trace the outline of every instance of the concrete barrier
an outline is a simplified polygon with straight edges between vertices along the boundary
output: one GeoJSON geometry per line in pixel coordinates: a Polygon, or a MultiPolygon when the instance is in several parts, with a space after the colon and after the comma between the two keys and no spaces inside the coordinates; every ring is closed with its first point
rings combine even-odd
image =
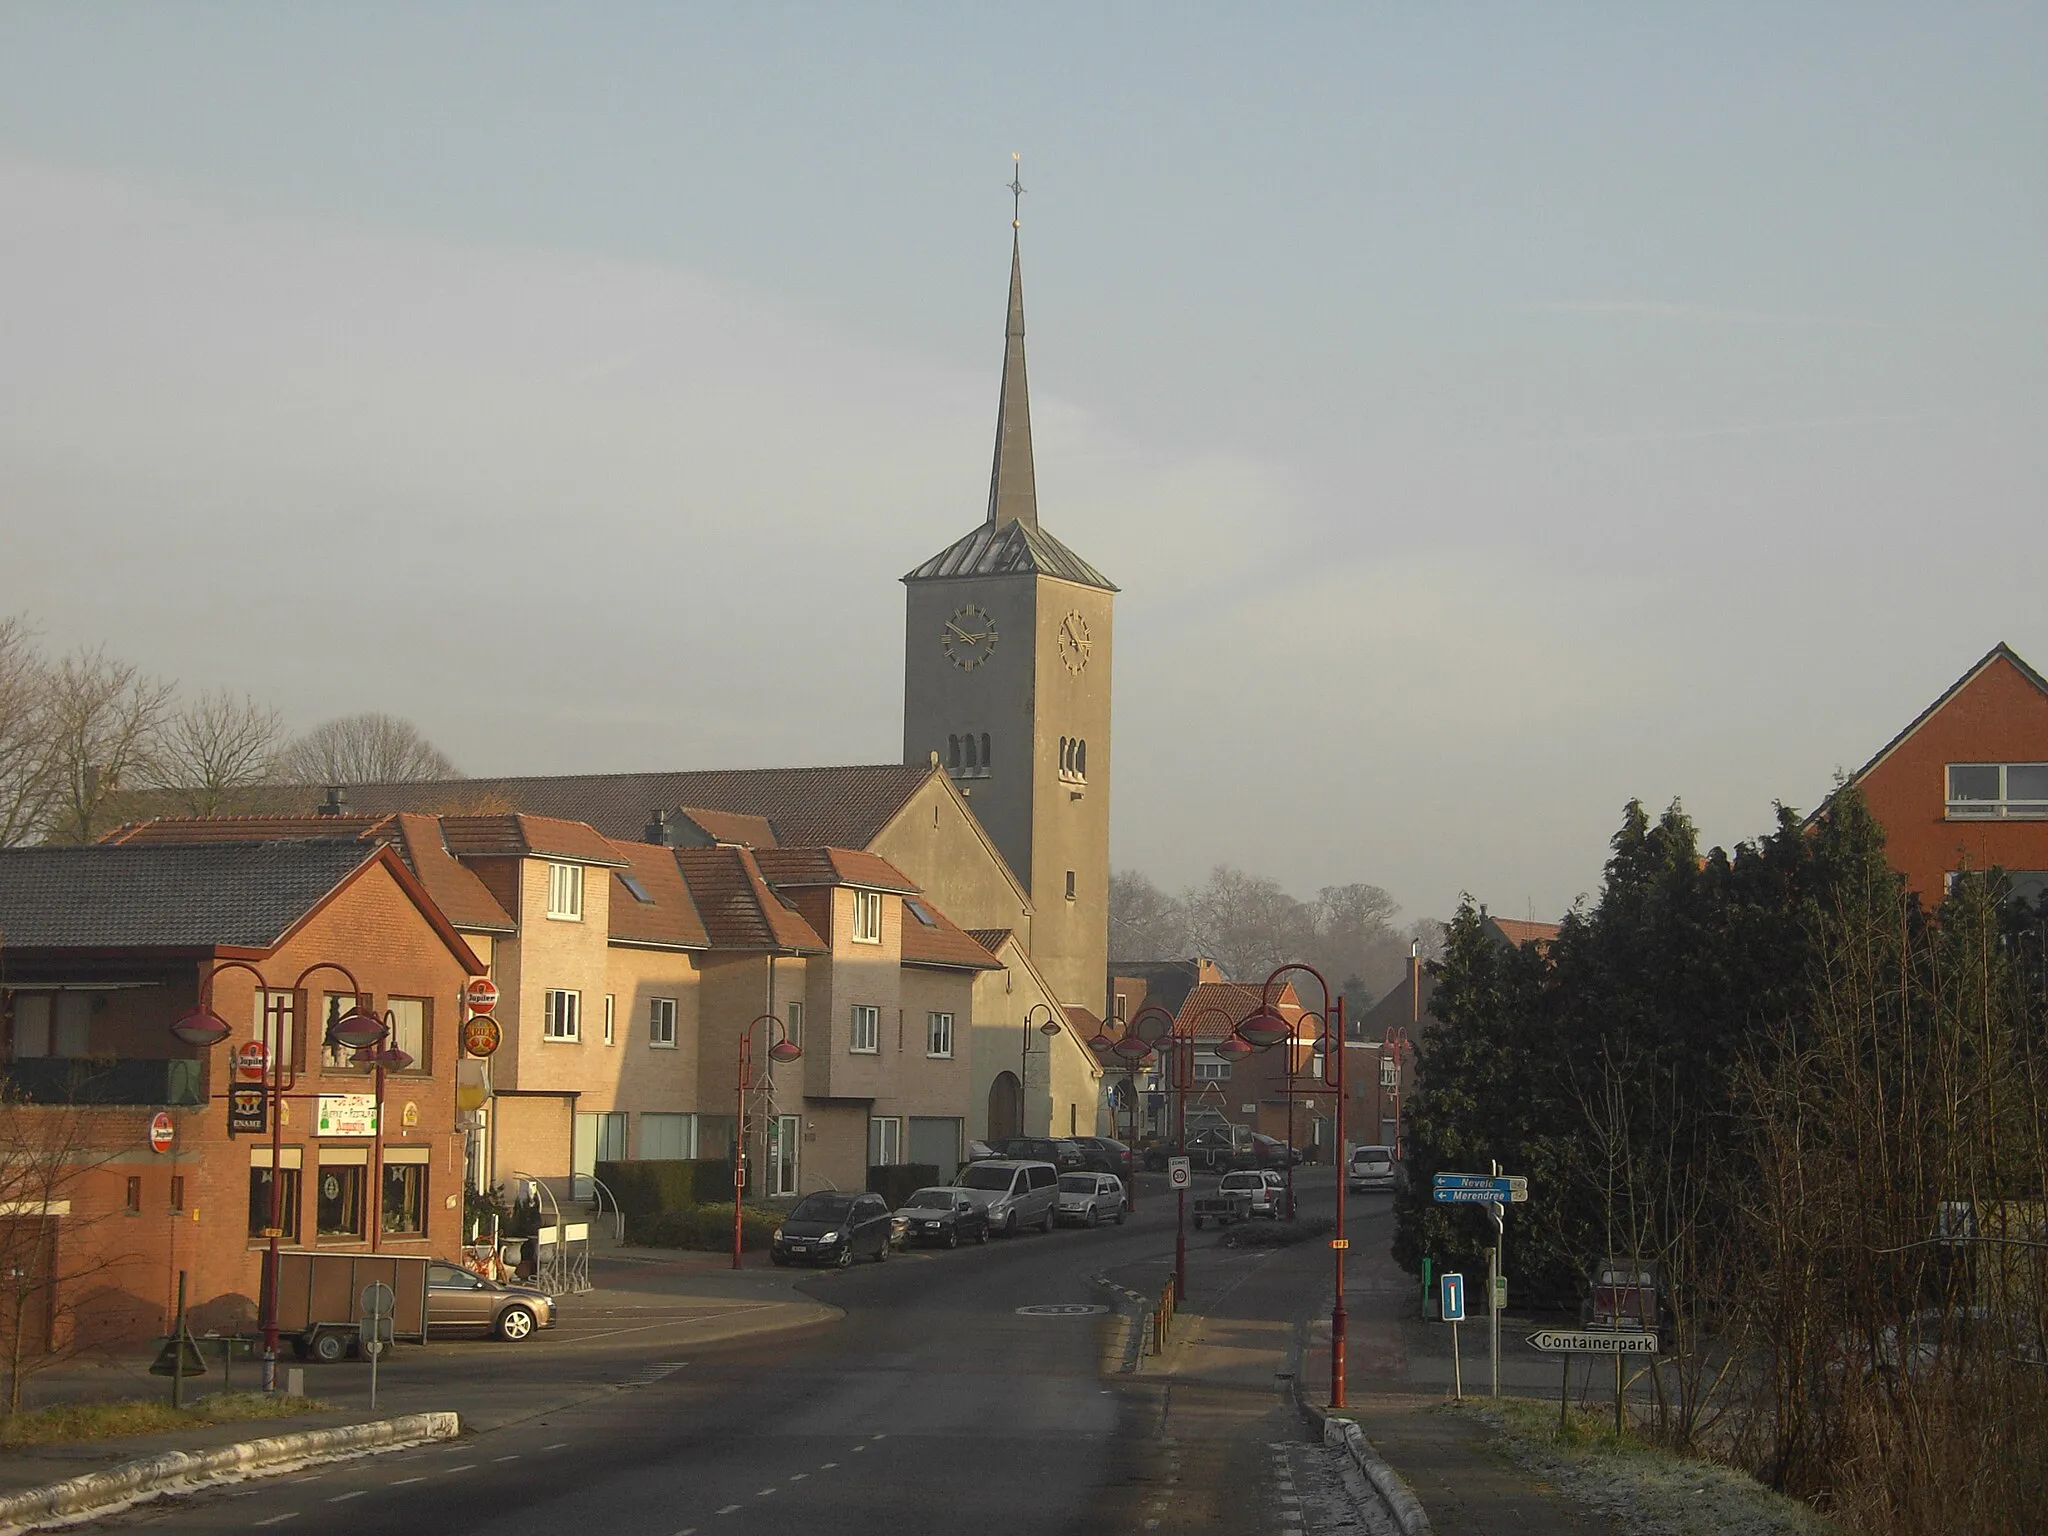
{"type": "Polygon", "coordinates": [[[459,1414],[445,1412],[416,1414],[335,1428],[306,1430],[198,1452],[169,1452],[0,1498],[0,1536],[5,1536],[109,1513],[147,1499],[216,1482],[277,1473],[306,1465],[460,1435],[459,1414]]]}
{"type": "Polygon", "coordinates": [[[1325,1416],[1323,1423],[1325,1445],[1342,1445],[1378,1494],[1405,1536],[1431,1536],[1431,1525],[1425,1512],[1409,1484],[1376,1453],[1355,1421],[1325,1416]]]}

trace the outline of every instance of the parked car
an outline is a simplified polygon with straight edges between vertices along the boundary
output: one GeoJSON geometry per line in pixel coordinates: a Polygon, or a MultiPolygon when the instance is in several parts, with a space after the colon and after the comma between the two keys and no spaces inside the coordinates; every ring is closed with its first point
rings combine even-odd
{"type": "Polygon", "coordinates": [[[538,1289],[502,1284],[445,1261],[435,1260],[428,1264],[426,1290],[428,1329],[432,1335],[469,1331],[480,1332],[511,1342],[523,1341],[538,1330],[556,1326],[556,1311],[553,1298],[538,1289]]]}
{"type": "Polygon", "coordinates": [[[955,1249],[966,1239],[985,1244],[990,1233],[986,1208],[956,1187],[935,1186],[916,1190],[895,1213],[905,1243],[934,1243],[955,1249]]]}
{"type": "Polygon", "coordinates": [[[1125,1143],[1112,1137],[1084,1136],[1071,1138],[1081,1149],[1085,1158],[1084,1165],[1090,1171],[1116,1175],[1127,1183],[1135,1171],[1132,1149],[1125,1143]]]}
{"type": "Polygon", "coordinates": [[[1270,1219],[1286,1219],[1292,1215],[1283,1174],[1270,1169],[1231,1171],[1221,1179],[1220,1192],[1226,1194],[1242,1192],[1248,1196],[1249,1214],[1270,1219]]]}
{"type": "Polygon", "coordinates": [[[1300,1151],[1281,1139],[1254,1132],[1252,1136],[1251,1161],[1255,1166],[1281,1168],[1299,1164],[1303,1159],[1300,1151]]]}
{"type": "Polygon", "coordinates": [[[1050,1161],[1003,1158],[971,1164],[956,1177],[955,1186],[983,1207],[992,1231],[1012,1236],[1031,1224],[1048,1233],[1053,1227],[1060,1169],[1050,1161]]]}
{"type": "Polygon", "coordinates": [[[1106,1219],[1121,1226],[1127,1206],[1127,1198],[1123,1182],[1114,1175],[1094,1172],[1070,1172],[1059,1175],[1056,1217],[1059,1222],[1094,1227],[1106,1219]]]}
{"type": "Polygon", "coordinates": [[[969,1139],[966,1161],[970,1163],[990,1159],[999,1155],[989,1143],[976,1139],[969,1139]]]}
{"type": "Polygon", "coordinates": [[[1393,1191],[1397,1188],[1398,1172],[1393,1150],[1385,1145],[1361,1145],[1352,1149],[1347,1170],[1347,1188],[1354,1192],[1377,1190],[1393,1191]]]}
{"type": "Polygon", "coordinates": [[[798,1261],[848,1267],[857,1256],[866,1255],[879,1262],[887,1259],[891,1241],[892,1213],[879,1195],[821,1191],[802,1198],[775,1231],[771,1245],[771,1261],[779,1267],[798,1261]]]}
{"type": "Polygon", "coordinates": [[[1637,1265],[1625,1259],[1609,1257],[1595,1271],[1590,1289],[1592,1293],[1580,1304],[1581,1323],[1597,1329],[1656,1330],[1663,1316],[1656,1264],[1637,1265]]]}
{"type": "Polygon", "coordinates": [[[1062,1171],[1080,1170],[1086,1166],[1086,1156],[1077,1142],[1065,1139],[1021,1137],[1000,1139],[994,1144],[998,1156],[1008,1159],[1043,1160],[1053,1163],[1062,1171]]]}
{"type": "MultiPolygon", "coordinates": [[[[1231,1168],[1240,1153],[1239,1139],[1231,1127],[1212,1127],[1188,1134],[1185,1153],[1195,1171],[1216,1172],[1231,1168]]],[[[1163,1171],[1166,1167],[1168,1158],[1179,1153],[1180,1149],[1169,1140],[1146,1150],[1145,1164],[1149,1171],[1163,1171]]]]}

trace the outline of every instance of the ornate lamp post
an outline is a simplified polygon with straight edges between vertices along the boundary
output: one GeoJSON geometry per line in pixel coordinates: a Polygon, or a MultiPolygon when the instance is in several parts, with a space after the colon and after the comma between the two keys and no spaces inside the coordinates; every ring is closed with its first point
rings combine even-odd
{"type": "MultiPolygon", "coordinates": [[[[1028,1065],[1033,1053],[1031,1049],[1031,1028],[1035,1019],[1042,1013],[1045,1019],[1037,1025],[1038,1032],[1048,1040],[1047,1047],[1036,1054],[1048,1057],[1048,1091],[1050,1099],[1051,1086],[1050,1069],[1050,1039],[1060,1034],[1062,1026],[1054,1009],[1042,1002],[1027,1008],[1023,1021],[1022,1043],[1020,1053],[1018,1136],[1028,1134],[1025,1121],[1025,1106],[1028,1084],[1028,1065]]],[[[1050,1136],[1052,1129],[1049,1120],[1047,1129],[1050,1136]]]]}
{"type": "Polygon", "coordinates": [[[318,961],[301,972],[287,991],[277,995],[257,967],[240,960],[215,961],[200,980],[195,1009],[171,1025],[170,1032],[183,1043],[204,1051],[224,1042],[234,1030],[211,1006],[214,984],[224,970],[242,970],[254,979],[263,1014],[257,1037],[264,1050],[264,1100],[271,1137],[270,1208],[265,1234],[266,1250],[260,1293],[259,1318],[264,1347],[263,1390],[275,1391],[278,1339],[277,1306],[283,1177],[281,1136],[283,1102],[296,1084],[296,1065],[290,1060],[296,999],[310,977],[331,970],[346,979],[353,1000],[349,1014],[339,1016],[329,1024],[330,1036],[343,1044],[371,1046],[382,1040],[386,1026],[367,1005],[362,988],[348,969],[334,962],[318,961]]]}
{"type": "Polygon", "coordinates": [[[1240,1022],[1233,1036],[1233,1042],[1246,1052],[1255,1049],[1263,1051],[1284,1042],[1287,1046],[1287,1078],[1286,1085],[1288,1120],[1285,1170],[1287,1213],[1291,1219],[1295,1211],[1292,1144],[1295,1060],[1294,1048],[1297,1026],[1276,1011],[1261,1007],[1240,1022]]]}
{"type": "Polygon", "coordinates": [[[1330,1403],[1334,1409],[1345,1406],[1346,1356],[1346,1313],[1344,1299],[1344,1263],[1349,1242],[1345,1235],[1344,1088],[1345,1025],[1342,996],[1332,997],[1325,978],[1313,967],[1297,963],[1280,966],[1269,975],[1262,989],[1261,1005],[1238,1026],[1237,1034],[1249,1044],[1268,1046],[1293,1037],[1294,1028],[1273,1004],[1276,984],[1288,973],[1296,970],[1314,978],[1320,990],[1322,1006],[1317,1015],[1323,1049],[1322,1081],[1335,1092],[1334,1142],[1337,1164],[1335,1236],[1330,1240],[1334,1256],[1335,1284],[1332,1312],[1332,1373],[1330,1403]]]}
{"type": "MultiPolygon", "coordinates": [[[[1100,1062],[1113,1055],[1121,1058],[1126,1065],[1125,1096],[1135,1102],[1136,1093],[1135,1074],[1136,1063],[1150,1053],[1150,1048],[1129,1036],[1127,1029],[1122,1038],[1111,1036],[1105,1024],[1089,1042],[1090,1048],[1100,1062]],[[1128,1055],[1122,1048],[1127,1043],[1136,1049],[1128,1055]]],[[[1129,1210],[1134,1215],[1138,1209],[1136,1168],[1134,1157],[1131,1177],[1125,1193],[1129,1210]]],[[[1111,1131],[1117,1130],[1114,1100],[1112,1100],[1111,1131]]],[[[1135,1143],[1136,1138],[1134,1130],[1130,1142],[1135,1143]]],[[[1135,1126],[1135,1108],[1133,1118],[1135,1126]]]]}
{"type": "Polygon", "coordinates": [[[772,1063],[790,1063],[802,1057],[801,1047],[790,1039],[785,1025],[775,1014],[762,1014],[749,1021],[739,1038],[736,1100],[737,1104],[733,1195],[734,1207],[732,1269],[742,1268],[743,1196],[746,1179],[747,1143],[747,1096],[752,1087],[754,1030],[764,1023],[769,1025],[766,1055],[772,1063]]]}
{"type": "Polygon", "coordinates": [[[1411,1044],[1406,1026],[1391,1026],[1384,1033],[1381,1085],[1384,1092],[1393,1099],[1395,1128],[1393,1148],[1395,1161],[1402,1161],[1402,1067],[1405,1055],[1411,1044]],[[1390,1064],[1386,1058],[1389,1054],[1392,1059],[1390,1064]]]}

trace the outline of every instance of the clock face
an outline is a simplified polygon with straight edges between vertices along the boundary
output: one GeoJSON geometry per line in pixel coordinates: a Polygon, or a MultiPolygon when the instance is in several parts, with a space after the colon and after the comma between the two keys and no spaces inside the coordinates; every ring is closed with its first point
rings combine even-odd
{"type": "Polygon", "coordinates": [[[1058,633],[1058,643],[1062,660],[1071,673],[1079,674],[1087,665],[1091,643],[1088,628],[1082,616],[1077,612],[1070,612],[1061,622],[1058,633]]]}
{"type": "Polygon", "coordinates": [[[945,625],[942,634],[942,644],[948,659],[956,666],[971,671],[988,660],[998,640],[995,623],[986,610],[976,605],[966,605],[957,610],[945,625]]]}

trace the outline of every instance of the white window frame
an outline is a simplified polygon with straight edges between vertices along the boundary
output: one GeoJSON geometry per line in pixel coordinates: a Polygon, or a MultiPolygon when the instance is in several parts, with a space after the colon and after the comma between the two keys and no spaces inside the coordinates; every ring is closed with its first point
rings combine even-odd
{"type": "Polygon", "coordinates": [[[546,916],[550,920],[582,922],[584,900],[584,868],[574,864],[550,863],[546,916]]]}
{"type": "Polygon", "coordinates": [[[2009,771],[2014,768],[2038,769],[2048,774],[2048,762],[1958,762],[1946,764],[1944,772],[1945,817],[1959,820],[2018,819],[2032,820],[2048,819],[2048,798],[2032,797],[2016,801],[2010,796],[2009,771]],[[1960,799],[1955,795],[1953,777],[1956,769],[1992,769],[1997,772],[1999,789],[1995,799],[1960,799]]]}
{"type": "Polygon", "coordinates": [[[771,1194],[778,1196],[796,1195],[799,1191],[800,1179],[802,1120],[799,1115],[778,1115],[774,1127],[775,1140],[771,1150],[771,1194]]]}
{"type": "Polygon", "coordinates": [[[954,1015],[950,1012],[933,1011],[928,1014],[927,1048],[926,1054],[929,1059],[951,1059],[953,1055],[954,1015]]]}
{"type": "Polygon", "coordinates": [[[673,1050],[677,1048],[677,999],[670,997],[652,997],[649,1001],[649,1048],[673,1050]]]}
{"type": "Polygon", "coordinates": [[[804,1022],[804,1002],[792,999],[786,1005],[786,1037],[793,1043],[801,1046],[803,1042],[804,1022]]]}
{"type": "Polygon", "coordinates": [[[545,989],[544,996],[543,1041],[556,1043],[580,1043],[580,992],[569,989],[545,989]]]}
{"type": "Polygon", "coordinates": [[[880,892],[855,889],[852,893],[852,913],[851,936],[854,943],[882,943],[882,896],[880,892]]]}
{"type": "Polygon", "coordinates": [[[1226,1082],[1231,1079],[1232,1062],[1214,1052],[1197,1050],[1192,1065],[1192,1077],[1195,1082],[1226,1082]]]}
{"type": "Polygon", "coordinates": [[[902,1163],[904,1155],[903,1121],[901,1117],[870,1117],[869,1149],[870,1166],[894,1166],[902,1163]]]}
{"type": "Polygon", "coordinates": [[[879,1050],[879,1007],[875,1005],[852,1004],[850,1014],[849,1051],[861,1054],[877,1054],[879,1050]]]}

